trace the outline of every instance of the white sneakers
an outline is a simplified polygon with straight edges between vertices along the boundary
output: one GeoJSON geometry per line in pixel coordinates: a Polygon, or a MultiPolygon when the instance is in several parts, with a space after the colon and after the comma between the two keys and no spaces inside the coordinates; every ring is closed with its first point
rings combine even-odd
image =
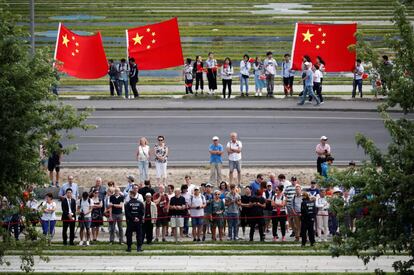
{"type": "Polygon", "coordinates": [[[85,246],[83,245],[89,246],[90,244],[89,240],[88,242],[87,240],[86,243],[84,241],[80,241],[79,244],[79,246],[85,246]]]}

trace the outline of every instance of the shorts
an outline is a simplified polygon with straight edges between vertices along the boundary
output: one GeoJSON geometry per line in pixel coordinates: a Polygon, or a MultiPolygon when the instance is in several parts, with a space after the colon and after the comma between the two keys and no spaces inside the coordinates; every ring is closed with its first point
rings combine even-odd
{"type": "Polygon", "coordinates": [[[221,215],[213,215],[212,224],[212,226],[216,226],[220,228],[223,227],[224,227],[224,217],[221,215]]]}
{"type": "Polygon", "coordinates": [[[60,170],[60,162],[52,159],[49,159],[48,162],[48,170],[49,172],[53,172],[55,170],[57,172],[61,171],[60,170]]]}
{"type": "Polygon", "coordinates": [[[199,217],[192,217],[191,219],[192,227],[200,226],[203,225],[203,219],[205,218],[199,217]]]}
{"type": "Polygon", "coordinates": [[[237,170],[238,173],[242,172],[241,171],[241,162],[239,161],[233,161],[229,160],[229,168],[230,172],[234,172],[232,171],[237,170]]]}
{"type": "Polygon", "coordinates": [[[205,216],[207,217],[203,218],[203,224],[205,225],[209,225],[211,223],[211,219],[210,218],[211,214],[209,213],[205,213],[205,216]]]}
{"type": "Polygon", "coordinates": [[[84,217],[82,221],[79,221],[79,225],[81,229],[87,228],[85,229],[89,230],[91,227],[91,219],[92,221],[91,217],[84,217]]]}
{"type": "Polygon", "coordinates": [[[159,227],[168,226],[169,222],[170,222],[170,218],[168,217],[163,217],[158,216],[156,223],[156,227],[159,227]]]}
{"type": "Polygon", "coordinates": [[[172,228],[181,227],[179,228],[184,227],[184,218],[181,216],[172,216],[171,219],[171,224],[170,224],[172,228]]]}
{"type": "Polygon", "coordinates": [[[156,178],[160,178],[162,177],[167,178],[167,162],[163,163],[155,162],[156,172],[156,178]]]}

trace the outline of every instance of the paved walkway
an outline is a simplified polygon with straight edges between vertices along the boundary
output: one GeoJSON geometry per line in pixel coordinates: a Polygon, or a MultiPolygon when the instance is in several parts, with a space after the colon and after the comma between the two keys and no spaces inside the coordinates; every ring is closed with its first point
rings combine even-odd
{"type": "Polygon", "coordinates": [[[376,111],[379,104],[384,101],[362,100],[328,100],[322,105],[316,107],[312,104],[306,104],[298,107],[296,98],[278,99],[264,99],[266,98],[257,99],[253,98],[224,100],[216,99],[146,99],[130,100],[114,98],[115,99],[89,100],[74,99],[72,100],[61,100],[65,103],[80,109],[88,107],[92,107],[96,110],[292,110],[299,111],[304,110],[308,111],[312,110],[337,111],[376,111]]]}
{"type": "MultiPolygon", "coordinates": [[[[137,252],[132,252],[130,256],[51,256],[49,264],[36,260],[35,270],[39,272],[126,272],[180,272],[184,273],[189,272],[253,272],[257,273],[274,272],[374,272],[377,267],[387,272],[393,272],[392,263],[397,260],[407,260],[409,257],[382,257],[376,261],[371,262],[366,266],[363,265],[362,261],[355,256],[345,256],[338,258],[333,258],[329,256],[262,256],[258,257],[248,256],[141,256],[137,257],[137,252]]],[[[6,272],[19,271],[20,259],[18,256],[7,256],[5,259],[11,262],[10,266],[0,265],[0,272],[6,272]]]]}
{"type": "MultiPolygon", "coordinates": [[[[60,92],[71,93],[71,92],[75,93],[83,92],[87,93],[107,91],[109,95],[109,90],[108,85],[89,85],[77,86],[63,86],[59,88],[60,92]]],[[[179,92],[184,91],[184,85],[138,85],[138,90],[144,92],[168,93],[179,92]]],[[[349,92],[351,95],[352,87],[352,80],[350,80],[350,85],[324,85],[323,90],[324,93],[337,92],[349,92]]],[[[283,88],[280,83],[280,79],[276,82],[275,89],[275,94],[283,94],[283,88]]],[[[364,85],[363,90],[367,95],[370,94],[371,85],[364,85]]],[[[234,93],[238,93],[240,90],[239,85],[234,84],[233,87],[234,93]]],[[[252,82],[249,87],[254,95],[254,85],[252,82]]],[[[221,91],[221,86],[219,83],[218,91],[221,91]]]]}

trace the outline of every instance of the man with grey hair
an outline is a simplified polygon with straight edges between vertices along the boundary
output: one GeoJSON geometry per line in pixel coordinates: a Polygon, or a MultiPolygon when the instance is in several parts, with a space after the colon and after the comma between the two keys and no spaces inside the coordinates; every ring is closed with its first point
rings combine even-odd
{"type": "Polygon", "coordinates": [[[236,132],[232,132],[231,134],[230,132],[230,139],[232,139],[228,142],[226,147],[228,155],[229,165],[229,184],[232,184],[233,180],[233,174],[234,170],[237,170],[238,182],[238,186],[242,185],[241,184],[241,161],[242,157],[241,153],[242,147],[242,142],[238,140],[238,136],[236,132]]]}
{"type": "Polygon", "coordinates": [[[110,197],[109,202],[109,207],[111,208],[110,213],[109,219],[110,229],[110,241],[111,245],[114,241],[115,235],[115,225],[117,225],[119,232],[119,243],[122,244],[123,242],[123,228],[122,223],[123,215],[124,201],[124,197],[123,197],[119,187],[115,187],[115,194],[110,197]]]}
{"type": "Polygon", "coordinates": [[[89,192],[90,194],[97,190],[99,191],[99,197],[101,201],[104,201],[106,194],[106,187],[102,185],[102,181],[101,177],[96,177],[95,181],[95,185],[91,187],[89,192]]]}
{"type": "Polygon", "coordinates": [[[72,197],[76,200],[79,196],[79,191],[78,186],[74,181],[73,183],[74,177],[71,175],[69,175],[68,178],[68,182],[62,185],[62,186],[59,191],[59,193],[58,195],[61,201],[63,201],[66,197],[66,191],[68,188],[72,189],[72,197]]]}

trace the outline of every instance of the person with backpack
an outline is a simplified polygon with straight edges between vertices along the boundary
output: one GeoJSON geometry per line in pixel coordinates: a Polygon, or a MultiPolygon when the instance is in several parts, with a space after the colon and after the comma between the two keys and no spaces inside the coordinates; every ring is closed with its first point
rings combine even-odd
{"type": "Polygon", "coordinates": [[[129,61],[130,68],[129,75],[129,79],[132,92],[133,90],[134,98],[137,98],[139,95],[137,90],[136,85],[138,81],[138,72],[139,74],[138,66],[136,63],[134,58],[130,58],[129,61]]]}
{"type": "Polygon", "coordinates": [[[287,199],[283,193],[284,187],[283,185],[278,185],[276,188],[276,193],[273,197],[271,203],[273,209],[272,212],[272,225],[273,241],[278,241],[278,233],[277,235],[278,224],[280,224],[280,228],[282,236],[282,241],[285,241],[286,227],[287,215],[287,211],[286,207],[287,203],[287,199]]]}
{"type": "Polygon", "coordinates": [[[200,193],[200,189],[197,185],[194,189],[194,194],[191,195],[190,198],[189,206],[192,226],[192,229],[193,241],[201,241],[200,236],[202,235],[202,231],[204,215],[204,209],[206,206],[206,200],[204,196],[200,193]]]}
{"type": "Polygon", "coordinates": [[[92,205],[91,200],[89,197],[89,193],[87,192],[82,192],[82,197],[79,201],[79,203],[77,207],[77,211],[79,214],[78,218],[79,222],[80,230],[80,241],[79,245],[81,246],[84,245],[84,240],[85,230],[86,232],[86,246],[90,246],[90,233],[91,221],[92,205]]]}
{"type": "Polygon", "coordinates": [[[120,96],[117,82],[119,77],[118,75],[118,71],[113,59],[109,59],[108,62],[108,71],[109,81],[110,95],[113,96],[116,94],[114,93],[116,90],[117,95],[120,96]]]}
{"type": "Polygon", "coordinates": [[[128,64],[124,58],[123,59],[122,57],[120,65],[119,63],[117,68],[118,74],[118,84],[119,91],[118,96],[122,96],[122,88],[124,85],[125,91],[125,98],[127,99],[129,98],[128,83],[130,68],[129,64],[128,64]]]}

